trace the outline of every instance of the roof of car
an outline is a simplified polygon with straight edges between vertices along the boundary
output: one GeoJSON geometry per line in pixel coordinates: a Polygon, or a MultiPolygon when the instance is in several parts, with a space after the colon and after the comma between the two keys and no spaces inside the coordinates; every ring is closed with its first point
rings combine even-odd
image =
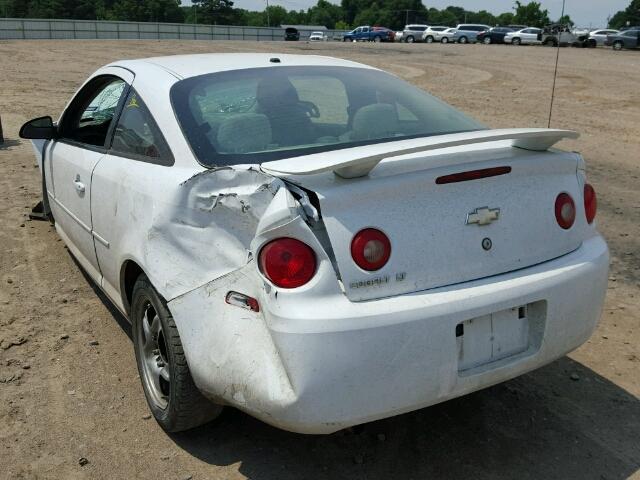
{"type": "Polygon", "coordinates": [[[296,55],[272,53],[218,53],[214,54],[200,54],[165,56],[114,62],[109,66],[117,66],[126,68],[138,74],[158,72],[158,67],[178,78],[187,78],[200,75],[225,71],[264,67],[295,66],[335,66],[369,68],[373,67],[346,60],[326,56],[308,55],[296,55]],[[274,57],[280,60],[277,62],[273,61],[274,57]]]}

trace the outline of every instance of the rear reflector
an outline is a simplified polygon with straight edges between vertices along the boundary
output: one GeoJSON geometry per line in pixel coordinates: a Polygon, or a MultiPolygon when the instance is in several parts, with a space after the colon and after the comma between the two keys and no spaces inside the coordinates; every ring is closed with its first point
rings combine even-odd
{"type": "Polygon", "coordinates": [[[436,184],[445,184],[469,181],[474,180],[508,174],[512,170],[510,166],[501,166],[503,167],[498,167],[462,172],[439,177],[436,180],[436,184]]]}
{"type": "Polygon", "coordinates": [[[596,194],[594,188],[589,184],[585,184],[584,189],[584,202],[585,212],[586,218],[588,223],[591,224],[595,218],[597,209],[597,203],[596,194]]]}
{"type": "Polygon", "coordinates": [[[368,228],[357,233],[354,237],[351,243],[351,251],[352,257],[357,265],[364,270],[371,271],[380,270],[387,262],[391,253],[391,245],[387,236],[382,232],[376,229],[368,228]]]}
{"type": "Polygon", "coordinates": [[[565,193],[560,193],[556,199],[555,204],[555,213],[556,219],[560,227],[566,230],[567,229],[571,228],[575,220],[576,212],[575,203],[569,194],[565,193]]]}
{"type": "Polygon", "coordinates": [[[233,291],[229,291],[226,296],[225,300],[227,304],[236,306],[256,312],[260,312],[259,304],[257,300],[244,294],[237,292],[233,291]]]}

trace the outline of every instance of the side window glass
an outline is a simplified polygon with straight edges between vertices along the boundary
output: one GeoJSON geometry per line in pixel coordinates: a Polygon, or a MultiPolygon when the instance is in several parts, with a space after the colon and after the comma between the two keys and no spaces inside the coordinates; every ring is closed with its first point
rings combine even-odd
{"type": "Polygon", "coordinates": [[[111,149],[116,153],[164,165],[173,165],[173,160],[170,150],[154,120],[144,103],[135,90],[131,90],[126,100],[115,130],[111,149]]]}
{"type": "Polygon", "coordinates": [[[104,146],[107,134],[125,87],[125,82],[115,77],[106,77],[97,79],[86,87],[87,91],[82,91],[69,108],[62,125],[62,137],[92,146],[104,146]]]}

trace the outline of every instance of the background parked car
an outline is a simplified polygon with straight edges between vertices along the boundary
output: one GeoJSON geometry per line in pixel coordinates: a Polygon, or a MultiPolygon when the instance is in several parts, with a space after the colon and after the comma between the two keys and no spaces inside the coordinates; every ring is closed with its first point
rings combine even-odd
{"type": "Polygon", "coordinates": [[[312,32],[309,38],[309,40],[313,42],[318,41],[323,41],[328,37],[325,37],[324,33],[320,31],[314,31],[316,32],[312,32]]]}
{"type": "Polygon", "coordinates": [[[371,28],[375,32],[381,32],[383,35],[382,41],[388,41],[392,42],[396,40],[396,32],[386,27],[375,26],[371,28]]]}
{"type": "Polygon", "coordinates": [[[423,36],[424,32],[430,27],[428,25],[416,24],[410,24],[405,26],[403,31],[402,38],[405,43],[412,43],[422,41],[423,36]]]}
{"type": "Polygon", "coordinates": [[[589,37],[589,31],[586,32],[582,29],[571,29],[571,26],[560,24],[553,24],[545,27],[538,35],[539,42],[546,46],[571,46],[583,48],[595,48],[597,45],[596,40],[589,37]]]}
{"type": "Polygon", "coordinates": [[[300,37],[300,33],[299,32],[296,28],[290,27],[285,29],[285,41],[298,41],[300,37]]]}
{"type": "Polygon", "coordinates": [[[453,38],[453,40],[459,43],[475,43],[477,40],[477,35],[481,32],[485,31],[490,30],[491,27],[487,25],[477,24],[459,24],[456,28],[456,32],[453,38]]]}
{"type": "Polygon", "coordinates": [[[603,30],[596,30],[589,33],[589,38],[595,40],[597,46],[602,46],[604,45],[608,35],[615,35],[621,33],[617,30],[609,29],[605,29],[603,30]]]}
{"type": "Polygon", "coordinates": [[[640,27],[635,27],[632,29],[626,30],[614,35],[608,35],[604,45],[612,46],[614,50],[622,50],[623,48],[630,49],[640,48],[640,27]]]}
{"type": "Polygon", "coordinates": [[[451,30],[450,34],[447,35],[453,37],[455,30],[449,27],[443,26],[434,26],[432,27],[428,27],[423,34],[422,39],[425,43],[439,42],[443,37],[446,31],[451,30]]]}
{"type": "Polygon", "coordinates": [[[504,39],[504,43],[516,45],[527,44],[536,44],[540,43],[539,36],[542,32],[542,30],[538,28],[528,28],[513,32],[509,32],[505,35],[504,39]]]}
{"type": "Polygon", "coordinates": [[[372,41],[376,42],[389,41],[394,41],[395,33],[387,28],[381,27],[360,26],[350,32],[344,34],[343,41],[351,41],[355,42],[360,41],[372,41]]]}
{"type": "Polygon", "coordinates": [[[506,34],[514,31],[513,29],[506,27],[494,27],[487,31],[481,32],[477,35],[477,41],[486,44],[493,44],[491,43],[504,44],[504,38],[506,34]]]}

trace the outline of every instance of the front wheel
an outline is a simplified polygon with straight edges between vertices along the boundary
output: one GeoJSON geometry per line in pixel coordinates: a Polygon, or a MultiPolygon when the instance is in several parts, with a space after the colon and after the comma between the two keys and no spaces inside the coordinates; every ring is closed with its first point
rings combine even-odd
{"type": "Polygon", "coordinates": [[[425,38],[425,42],[428,43],[433,43],[434,41],[434,40],[433,36],[428,36],[425,38]]]}
{"type": "Polygon", "coordinates": [[[519,38],[515,38],[512,40],[512,44],[517,46],[521,45],[521,39],[519,38]]]}
{"type": "Polygon", "coordinates": [[[623,42],[619,41],[617,41],[613,43],[613,49],[617,51],[619,51],[623,49],[623,42]]]}
{"type": "Polygon", "coordinates": [[[163,429],[169,432],[177,432],[193,428],[213,420],[220,414],[222,407],[211,403],[204,398],[194,383],[190,373],[176,325],[165,303],[145,276],[141,275],[137,280],[133,289],[131,312],[132,330],[136,360],[140,377],[149,408],[157,421],[163,429]]]}
{"type": "Polygon", "coordinates": [[[408,36],[405,41],[407,43],[414,43],[415,40],[413,36],[408,36]]]}
{"type": "Polygon", "coordinates": [[[462,36],[464,37],[460,37],[458,41],[459,43],[464,44],[468,43],[468,41],[467,37],[462,36]]]}
{"type": "Polygon", "coordinates": [[[483,39],[483,43],[486,45],[488,45],[492,43],[491,39],[490,37],[486,37],[483,39]]]}
{"type": "Polygon", "coordinates": [[[374,38],[374,42],[376,43],[380,43],[382,40],[383,39],[379,36],[375,36],[374,38]]]}
{"type": "Polygon", "coordinates": [[[448,37],[444,37],[441,39],[441,43],[445,44],[449,43],[449,41],[448,37]]]}

